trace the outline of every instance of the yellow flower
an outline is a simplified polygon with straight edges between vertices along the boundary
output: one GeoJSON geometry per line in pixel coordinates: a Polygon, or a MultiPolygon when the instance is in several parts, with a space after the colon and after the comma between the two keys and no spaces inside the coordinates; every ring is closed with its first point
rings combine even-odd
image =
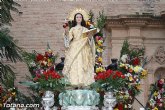
{"type": "Polygon", "coordinates": [[[120,110],[117,108],[113,109],[116,110],[120,110]]]}
{"type": "Polygon", "coordinates": [[[156,107],[152,110],[158,110],[158,108],[156,107]]]}
{"type": "Polygon", "coordinates": [[[97,52],[101,53],[99,52],[103,52],[103,49],[99,48],[98,47],[97,52]]]}
{"type": "Polygon", "coordinates": [[[147,70],[143,70],[141,74],[144,76],[147,75],[147,70]]]}
{"type": "Polygon", "coordinates": [[[100,57],[98,58],[98,62],[102,62],[103,59],[100,57]]]}
{"type": "Polygon", "coordinates": [[[96,73],[105,71],[106,70],[102,67],[98,67],[97,69],[96,67],[96,73]]]}
{"type": "Polygon", "coordinates": [[[52,50],[50,49],[48,49],[48,53],[52,53],[52,50]]]}
{"type": "Polygon", "coordinates": [[[137,86],[136,84],[136,87],[139,91],[141,87],[139,83],[137,86]]]}
{"type": "Polygon", "coordinates": [[[129,78],[129,81],[133,81],[133,77],[131,75],[129,78]]]}
{"type": "Polygon", "coordinates": [[[121,62],[120,67],[124,67],[126,65],[122,63],[121,62]]]}
{"type": "Polygon", "coordinates": [[[101,46],[102,46],[103,43],[100,41],[98,41],[98,45],[101,46]]]}
{"type": "Polygon", "coordinates": [[[140,68],[141,67],[137,66],[135,67],[134,68],[134,72],[136,73],[140,72],[140,68]]]}
{"type": "Polygon", "coordinates": [[[155,91],[154,94],[154,96],[158,96],[158,92],[155,91]]]}
{"type": "Polygon", "coordinates": [[[15,96],[17,94],[14,92],[12,92],[12,95],[15,96]]]}

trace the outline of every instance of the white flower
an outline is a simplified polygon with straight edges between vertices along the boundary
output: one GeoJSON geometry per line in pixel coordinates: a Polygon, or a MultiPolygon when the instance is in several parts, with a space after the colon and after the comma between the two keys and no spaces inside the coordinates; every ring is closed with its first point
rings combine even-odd
{"type": "Polygon", "coordinates": [[[36,65],[37,64],[33,61],[31,62],[30,62],[29,66],[31,67],[35,67],[36,65]]]}
{"type": "Polygon", "coordinates": [[[126,54],[124,55],[122,55],[121,60],[123,63],[126,63],[128,59],[128,55],[126,54]]]}

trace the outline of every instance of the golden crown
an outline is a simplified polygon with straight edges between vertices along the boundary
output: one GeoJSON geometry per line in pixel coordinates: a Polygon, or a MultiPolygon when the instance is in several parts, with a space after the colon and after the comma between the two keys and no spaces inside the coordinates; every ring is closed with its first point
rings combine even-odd
{"type": "Polygon", "coordinates": [[[68,19],[70,20],[74,20],[74,17],[76,13],[81,13],[83,16],[85,21],[89,20],[89,15],[86,10],[79,8],[77,8],[75,9],[69,13],[68,19]]]}

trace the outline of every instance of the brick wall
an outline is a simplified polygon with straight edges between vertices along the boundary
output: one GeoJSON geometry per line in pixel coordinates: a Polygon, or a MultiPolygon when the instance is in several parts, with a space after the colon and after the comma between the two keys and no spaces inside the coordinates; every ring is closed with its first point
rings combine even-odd
{"type": "MultiPolygon", "coordinates": [[[[33,50],[35,50],[39,52],[44,52],[46,48],[47,42],[49,42],[50,46],[54,52],[55,53],[59,52],[60,56],[64,56],[64,48],[62,35],[63,31],[63,27],[62,27],[64,20],[67,16],[70,11],[77,7],[84,8],[87,10],[92,10],[97,17],[98,13],[98,12],[103,10],[104,9],[105,14],[108,16],[113,16],[123,14],[134,14],[137,12],[142,13],[142,11],[144,7],[144,0],[77,0],[73,1],[69,0],[14,0],[17,2],[22,5],[19,8],[19,10],[24,13],[21,15],[15,14],[17,13],[12,13],[14,20],[12,23],[11,31],[11,35],[20,42],[17,44],[25,50],[29,52],[33,50]]],[[[16,82],[25,80],[25,75],[29,73],[27,68],[25,64],[21,62],[17,62],[19,63],[13,64],[16,68],[15,70],[18,74],[17,75],[17,80],[16,82]]],[[[105,44],[108,48],[106,50],[104,54],[104,59],[105,65],[109,63],[110,58],[112,53],[110,53],[110,34],[106,34],[108,38],[105,44]]],[[[159,15],[161,11],[165,11],[165,4],[163,0],[156,0],[155,4],[154,5],[154,11],[156,15],[159,15]]],[[[24,89],[24,87],[18,84],[20,88],[24,89]]],[[[110,32],[110,29],[105,31],[110,32]]]]}

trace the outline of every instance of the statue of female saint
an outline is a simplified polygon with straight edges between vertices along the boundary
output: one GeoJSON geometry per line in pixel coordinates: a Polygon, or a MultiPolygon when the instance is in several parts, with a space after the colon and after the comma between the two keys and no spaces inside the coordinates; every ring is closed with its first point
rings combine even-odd
{"type": "Polygon", "coordinates": [[[94,78],[95,72],[94,74],[95,56],[95,45],[93,37],[93,35],[88,33],[86,37],[83,33],[89,30],[86,28],[86,24],[85,20],[87,20],[87,16],[88,14],[86,12],[86,16],[83,12],[85,11],[79,11],[81,12],[76,11],[78,12],[74,14],[73,19],[72,28],[71,26],[70,31],[67,26],[65,29],[64,37],[67,37],[68,41],[68,45],[66,47],[64,66],[62,73],[67,77],[69,82],[74,86],[78,86],[84,87],[89,85],[95,81],[94,78]]]}

